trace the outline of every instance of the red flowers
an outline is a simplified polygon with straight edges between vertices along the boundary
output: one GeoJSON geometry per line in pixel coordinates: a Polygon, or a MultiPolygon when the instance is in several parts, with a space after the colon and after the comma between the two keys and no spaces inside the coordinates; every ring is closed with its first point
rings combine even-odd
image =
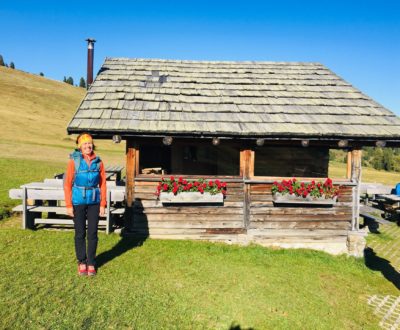
{"type": "Polygon", "coordinates": [[[169,179],[162,177],[162,178],[157,187],[156,195],[159,196],[161,192],[171,192],[175,194],[175,195],[181,192],[198,192],[202,193],[207,192],[213,195],[221,193],[225,196],[227,192],[227,186],[226,182],[222,182],[217,179],[214,181],[207,181],[204,179],[192,180],[194,181],[185,180],[180,176],[177,181],[172,175],[169,179]]]}
{"type": "Polygon", "coordinates": [[[320,182],[322,181],[316,182],[314,180],[309,183],[299,182],[294,178],[289,180],[284,180],[280,183],[274,181],[272,188],[272,193],[275,194],[278,192],[284,195],[286,194],[300,196],[304,198],[310,195],[312,197],[316,198],[323,197],[328,198],[332,198],[338,195],[338,189],[334,187],[331,179],[327,178],[324,183],[320,182]]]}

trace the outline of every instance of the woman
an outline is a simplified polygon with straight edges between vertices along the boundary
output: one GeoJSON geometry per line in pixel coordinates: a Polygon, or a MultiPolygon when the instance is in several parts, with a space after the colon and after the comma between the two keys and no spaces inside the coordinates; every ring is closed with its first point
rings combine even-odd
{"type": "Polygon", "coordinates": [[[91,134],[83,133],[78,136],[76,141],[78,148],[70,156],[64,181],[64,189],[67,214],[73,218],[75,231],[75,250],[78,263],[78,274],[91,276],[96,275],[95,260],[98,238],[98,234],[97,236],[99,216],[105,216],[106,196],[106,179],[104,165],[100,158],[93,152],[95,148],[91,134]],[[86,219],[87,221],[87,250],[86,247],[86,219]]]}

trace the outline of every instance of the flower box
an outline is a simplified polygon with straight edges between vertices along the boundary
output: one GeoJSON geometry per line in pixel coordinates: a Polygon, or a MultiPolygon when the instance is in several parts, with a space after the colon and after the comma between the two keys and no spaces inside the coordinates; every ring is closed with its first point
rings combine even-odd
{"type": "Polygon", "coordinates": [[[163,204],[166,203],[180,204],[187,203],[223,203],[224,197],[222,193],[212,194],[206,192],[202,193],[198,192],[187,192],[183,193],[175,194],[171,192],[160,192],[159,199],[163,204]]]}
{"type": "Polygon", "coordinates": [[[283,195],[279,193],[276,193],[273,197],[273,202],[274,204],[283,205],[287,204],[296,205],[314,205],[327,206],[331,206],[335,205],[337,200],[337,196],[335,196],[331,198],[325,198],[325,196],[323,196],[315,198],[308,195],[307,197],[298,196],[294,195],[286,194],[283,195]]]}
{"type": "Polygon", "coordinates": [[[316,182],[313,180],[308,183],[298,181],[296,178],[285,180],[279,183],[275,181],[271,189],[273,196],[273,200],[274,204],[282,205],[295,204],[306,205],[333,206],[336,202],[339,190],[334,186],[332,181],[329,177],[323,183],[322,181],[316,182]]]}

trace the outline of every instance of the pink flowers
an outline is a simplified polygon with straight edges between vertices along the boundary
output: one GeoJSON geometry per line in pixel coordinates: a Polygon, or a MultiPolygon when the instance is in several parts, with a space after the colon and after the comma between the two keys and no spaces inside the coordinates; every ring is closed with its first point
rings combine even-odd
{"type": "Polygon", "coordinates": [[[175,195],[182,192],[198,192],[202,193],[207,192],[213,195],[221,193],[226,197],[227,191],[227,186],[226,182],[222,182],[217,179],[214,181],[206,181],[205,179],[191,180],[186,180],[181,177],[179,177],[177,181],[172,175],[169,179],[162,177],[162,178],[157,187],[156,195],[159,196],[161,192],[171,192],[175,195]]]}

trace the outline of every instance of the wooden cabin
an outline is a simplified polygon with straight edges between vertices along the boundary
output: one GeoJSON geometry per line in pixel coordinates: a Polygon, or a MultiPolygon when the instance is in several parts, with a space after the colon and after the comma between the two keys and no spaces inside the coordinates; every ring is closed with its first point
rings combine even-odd
{"type": "Polygon", "coordinates": [[[68,134],[90,132],[97,139],[121,138],[126,141],[126,164],[127,228],[135,234],[158,238],[187,239],[200,239],[240,243],[254,242],[265,245],[321,249],[333,253],[362,254],[364,232],[359,230],[359,186],[361,179],[361,147],[366,146],[398,146],[400,139],[400,119],[319,63],[253,62],[224,62],[107,58],[68,126],[68,134]],[[317,180],[328,177],[329,149],[342,149],[346,151],[348,163],[346,179],[333,178],[334,185],[340,190],[337,202],[329,207],[314,205],[278,205],[273,202],[271,187],[274,181],[295,177],[304,181],[317,180]],[[227,182],[227,195],[222,203],[171,205],[161,203],[155,193],[162,176],[217,179],[227,182]]]}

